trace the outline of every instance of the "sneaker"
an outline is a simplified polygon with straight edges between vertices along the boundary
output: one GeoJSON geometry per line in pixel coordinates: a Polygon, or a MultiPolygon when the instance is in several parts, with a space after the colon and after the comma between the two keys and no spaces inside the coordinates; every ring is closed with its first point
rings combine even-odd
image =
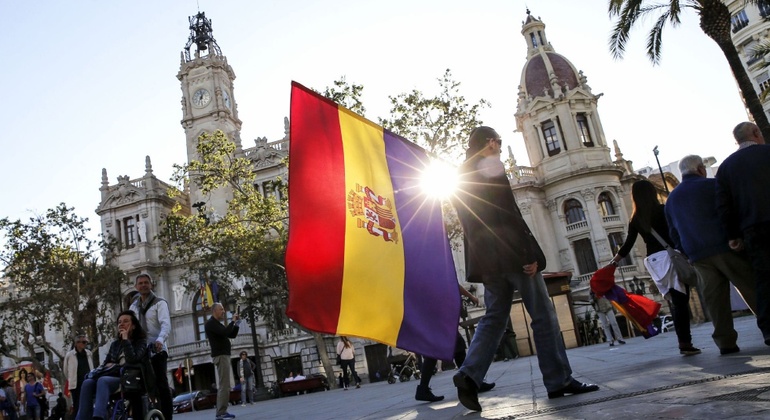
{"type": "Polygon", "coordinates": [[[737,346],[729,348],[724,348],[720,349],[720,354],[722,355],[726,355],[740,352],[740,348],[737,346]]]}
{"type": "Polygon", "coordinates": [[[227,412],[221,417],[224,419],[232,419],[236,417],[235,415],[228,412],[227,412]]]}
{"type": "Polygon", "coordinates": [[[609,345],[610,347],[614,347],[615,343],[614,345],[614,342],[610,342],[609,345]]]}
{"type": "Polygon", "coordinates": [[[241,407],[245,407],[246,406],[245,402],[244,404],[241,404],[241,407]]]}
{"type": "Polygon", "coordinates": [[[622,340],[618,340],[619,344],[623,345],[621,344],[626,344],[626,342],[622,340]]]}
{"type": "Polygon", "coordinates": [[[696,355],[701,353],[701,350],[692,346],[687,346],[689,347],[684,347],[679,349],[681,355],[687,355],[685,356],[692,355],[696,355]]]}

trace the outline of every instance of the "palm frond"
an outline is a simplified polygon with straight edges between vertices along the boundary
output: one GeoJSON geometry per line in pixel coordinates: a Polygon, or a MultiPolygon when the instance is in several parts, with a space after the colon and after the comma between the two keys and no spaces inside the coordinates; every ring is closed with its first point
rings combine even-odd
{"type": "Polygon", "coordinates": [[[662,42],[662,34],[666,23],[670,17],[670,12],[667,11],[661,14],[653,26],[648,36],[647,47],[647,56],[654,65],[658,65],[660,62],[662,42]]]}
{"type": "Polygon", "coordinates": [[[618,16],[617,22],[611,33],[609,44],[610,50],[614,58],[618,59],[622,58],[631,30],[639,18],[643,0],[628,0],[624,1],[618,0],[611,0],[610,5],[610,17],[618,16]]]}

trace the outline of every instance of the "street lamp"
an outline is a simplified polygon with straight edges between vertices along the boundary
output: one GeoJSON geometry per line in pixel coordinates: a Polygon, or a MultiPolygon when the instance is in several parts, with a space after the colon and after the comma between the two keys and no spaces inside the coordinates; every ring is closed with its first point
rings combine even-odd
{"type": "Polygon", "coordinates": [[[658,146],[656,145],[653,150],[659,170],[659,171],[661,175],[661,180],[663,184],[665,190],[667,194],[669,194],[669,190],[664,176],[664,173],[660,164],[658,156],[659,152],[658,150],[658,146]]]}
{"type": "Polygon", "coordinates": [[[251,334],[257,366],[255,373],[256,379],[256,389],[253,398],[258,401],[261,401],[270,398],[269,392],[265,389],[262,374],[261,360],[256,331],[256,325],[252,297],[256,299],[259,293],[250,283],[246,283],[243,288],[246,297],[249,304],[248,307],[251,334]]]}

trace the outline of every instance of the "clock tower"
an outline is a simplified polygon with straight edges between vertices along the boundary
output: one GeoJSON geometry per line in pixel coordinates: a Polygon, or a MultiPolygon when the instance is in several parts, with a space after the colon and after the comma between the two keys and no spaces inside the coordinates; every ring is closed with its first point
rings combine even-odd
{"type": "MultiPolygon", "coordinates": [[[[183,116],[181,123],[185,131],[188,161],[196,159],[197,138],[202,134],[221,130],[236,144],[237,150],[241,151],[240,131],[242,123],[238,116],[237,106],[235,100],[233,82],[236,76],[213,36],[211,19],[207,19],[204,12],[200,12],[189,18],[190,35],[181,56],[180,69],[176,77],[181,81],[182,97],[181,101],[183,116]]],[[[213,197],[202,197],[196,186],[190,185],[191,202],[210,202],[213,197]]]]}

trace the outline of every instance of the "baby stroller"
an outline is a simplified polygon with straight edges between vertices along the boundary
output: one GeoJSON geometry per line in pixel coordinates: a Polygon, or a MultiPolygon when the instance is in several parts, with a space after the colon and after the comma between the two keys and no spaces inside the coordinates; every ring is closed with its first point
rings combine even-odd
{"type": "Polygon", "coordinates": [[[388,376],[387,380],[390,385],[396,382],[397,377],[399,381],[404,382],[409,381],[412,375],[416,379],[420,380],[420,372],[417,363],[416,354],[399,349],[390,348],[390,354],[387,359],[387,360],[391,367],[388,376]]]}

